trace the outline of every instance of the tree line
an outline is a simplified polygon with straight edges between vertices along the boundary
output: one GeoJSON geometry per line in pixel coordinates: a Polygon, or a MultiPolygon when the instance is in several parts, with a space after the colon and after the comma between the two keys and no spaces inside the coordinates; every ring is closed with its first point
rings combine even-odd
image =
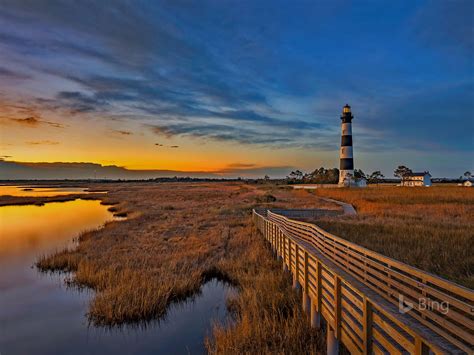
{"type": "MultiPolygon", "coordinates": [[[[321,167],[309,173],[304,173],[300,170],[292,171],[286,178],[287,183],[292,184],[298,183],[319,184],[337,184],[339,179],[339,169],[335,168],[331,168],[327,169],[323,167],[321,167]]],[[[362,178],[366,179],[370,183],[378,183],[382,182],[385,177],[380,171],[375,171],[368,175],[364,173],[361,169],[354,169],[354,178],[358,179],[362,178]]]]}

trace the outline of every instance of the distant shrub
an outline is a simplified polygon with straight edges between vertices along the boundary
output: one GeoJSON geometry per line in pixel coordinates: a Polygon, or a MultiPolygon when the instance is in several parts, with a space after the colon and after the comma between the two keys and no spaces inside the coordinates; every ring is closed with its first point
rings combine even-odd
{"type": "Polygon", "coordinates": [[[259,196],[256,198],[258,203],[266,203],[275,202],[277,200],[276,197],[270,194],[266,194],[262,196],[259,196]]]}

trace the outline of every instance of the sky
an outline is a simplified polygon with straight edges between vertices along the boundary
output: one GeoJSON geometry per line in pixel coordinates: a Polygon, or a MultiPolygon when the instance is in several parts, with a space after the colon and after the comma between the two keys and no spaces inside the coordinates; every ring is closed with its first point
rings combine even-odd
{"type": "Polygon", "coordinates": [[[27,176],[38,177],[45,166],[63,168],[84,166],[89,173],[105,167],[144,171],[154,170],[214,176],[284,176],[294,168],[309,172],[321,166],[338,167],[342,106],[347,103],[353,107],[354,166],[368,172],[379,170],[391,178],[395,167],[402,163],[417,171],[429,170],[433,176],[458,177],[467,170],[474,170],[474,91],[473,87],[474,5],[473,1],[227,1],[120,1],[0,0],[0,174],[14,177],[13,171],[27,167],[27,176]]]}

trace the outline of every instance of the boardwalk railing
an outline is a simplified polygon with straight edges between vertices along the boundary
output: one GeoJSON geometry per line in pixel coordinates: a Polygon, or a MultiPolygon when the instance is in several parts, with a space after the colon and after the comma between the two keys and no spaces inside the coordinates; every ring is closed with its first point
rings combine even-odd
{"type": "MultiPolygon", "coordinates": [[[[463,353],[474,354],[474,291],[357,245],[327,232],[313,224],[293,220],[283,215],[284,211],[253,210],[253,217],[257,228],[270,243],[275,253],[283,260],[283,264],[293,275],[295,285],[301,285],[303,292],[303,306],[311,315],[312,324],[318,327],[320,315],[326,320],[328,327],[328,352],[334,352],[339,340],[353,353],[388,353],[393,354],[412,353],[416,354],[441,353],[463,353]]],[[[295,212],[290,215],[295,218],[295,212]]]]}

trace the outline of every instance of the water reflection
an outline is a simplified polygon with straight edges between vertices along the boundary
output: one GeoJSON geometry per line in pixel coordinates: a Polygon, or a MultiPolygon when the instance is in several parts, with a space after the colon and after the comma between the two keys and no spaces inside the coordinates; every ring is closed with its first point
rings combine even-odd
{"type": "Polygon", "coordinates": [[[203,286],[200,294],[188,302],[171,306],[166,319],[161,322],[152,323],[145,328],[127,327],[109,329],[88,327],[86,315],[92,291],[86,290],[64,289],[64,274],[43,274],[31,267],[37,256],[68,245],[73,237],[83,230],[94,228],[113,218],[111,213],[97,201],[77,200],[63,203],[49,203],[41,207],[33,206],[18,206],[0,207],[0,354],[51,354],[56,353],[79,354],[100,354],[109,353],[132,354],[194,354],[204,353],[204,340],[206,335],[210,333],[213,321],[223,321],[226,316],[225,298],[233,289],[214,279],[203,286]]]}
{"type": "Polygon", "coordinates": [[[22,253],[23,257],[30,256],[28,252],[33,251],[37,255],[43,252],[64,246],[75,236],[82,231],[98,227],[113,217],[104,206],[100,205],[100,201],[88,200],[76,200],[59,203],[48,203],[43,206],[10,206],[0,207],[0,258],[16,255],[22,253]]]}
{"type": "Polygon", "coordinates": [[[15,196],[36,197],[56,196],[60,195],[77,194],[84,194],[89,193],[85,188],[79,187],[44,187],[26,186],[0,185],[0,196],[5,195],[15,196]]]}

